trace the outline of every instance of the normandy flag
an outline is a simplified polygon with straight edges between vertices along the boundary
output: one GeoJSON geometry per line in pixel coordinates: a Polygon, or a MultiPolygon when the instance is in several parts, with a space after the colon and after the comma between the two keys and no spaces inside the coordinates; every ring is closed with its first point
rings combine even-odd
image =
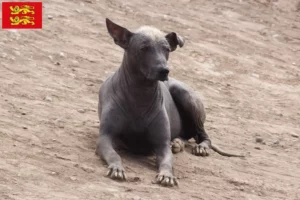
{"type": "Polygon", "coordinates": [[[42,2],[2,2],[2,28],[5,29],[41,29],[42,27],[42,2]]]}

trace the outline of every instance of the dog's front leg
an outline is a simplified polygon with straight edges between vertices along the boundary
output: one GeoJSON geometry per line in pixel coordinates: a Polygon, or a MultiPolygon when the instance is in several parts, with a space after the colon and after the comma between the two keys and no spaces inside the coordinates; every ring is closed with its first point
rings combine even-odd
{"type": "Polygon", "coordinates": [[[173,175],[173,165],[172,156],[173,158],[172,152],[170,146],[170,140],[171,136],[170,127],[170,123],[168,119],[167,115],[165,111],[162,111],[151,124],[149,128],[150,139],[154,147],[158,169],[158,173],[156,177],[156,182],[164,186],[171,186],[178,185],[178,181],[176,179],[173,175]]]}
{"type": "Polygon", "coordinates": [[[99,136],[97,140],[96,154],[106,161],[108,165],[108,172],[107,174],[110,178],[120,180],[126,180],[125,170],[124,169],[122,165],[121,157],[119,156],[113,147],[113,141],[120,133],[124,126],[124,119],[121,114],[117,110],[110,107],[112,109],[108,109],[108,111],[104,111],[102,115],[102,118],[100,123],[99,136]]]}
{"type": "Polygon", "coordinates": [[[113,179],[122,180],[126,180],[126,177],[124,167],[123,169],[121,158],[114,149],[112,143],[112,139],[110,135],[101,133],[98,138],[97,143],[97,148],[96,153],[104,159],[108,165],[108,170],[109,168],[107,175],[108,176],[113,179]]]}
{"type": "Polygon", "coordinates": [[[172,163],[172,153],[170,147],[170,143],[166,143],[166,144],[159,146],[158,145],[155,149],[157,162],[158,168],[158,173],[156,177],[156,182],[164,186],[171,186],[178,185],[178,181],[177,180],[174,176],[173,174],[172,163]]]}

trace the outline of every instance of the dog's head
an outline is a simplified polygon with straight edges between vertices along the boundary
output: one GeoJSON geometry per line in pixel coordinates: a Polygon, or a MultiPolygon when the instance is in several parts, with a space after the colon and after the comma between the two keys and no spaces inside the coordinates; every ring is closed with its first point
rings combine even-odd
{"type": "Polygon", "coordinates": [[[134,32],[130,32],[130,31],[114,23],[108,19],[106,19],[106,23],[108,31],[111,36],[114,40],[114,42],[125,50],[130,64],[134,67],[137,67],[140,72],[149,80],[158,80],[163,81],[168,80],[169,69],[167,63],[169,57],[169,53],[176,50],[177,46],[183,47],[184,41],[179,35],[174,32],[169,33],[165,34],[161,31],[153,27],[147,26],[143,26],[134,32]]]}

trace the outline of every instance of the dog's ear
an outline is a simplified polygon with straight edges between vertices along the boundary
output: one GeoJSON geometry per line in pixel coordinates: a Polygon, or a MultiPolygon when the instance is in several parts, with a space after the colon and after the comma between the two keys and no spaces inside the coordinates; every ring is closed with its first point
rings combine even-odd
{"type": "Polygon", "coordinates": [[[176,50],[178,44],[180,46],[178,47],[183,47],[184,43],[184,39],[176,33],[174,32],[170,32],[172,33],[169,33],[165,36],[171,48],[171,52],[172,51],[176,50]]]}
{"type": "Polygon", "coordinates": [[[115,43],[121,47],[125,49],[128,47],[130,38],[133,34],[125,28],[122,27],[114,23],[110,20],[107,17],[106,19],[106,23],[107,29],[109,33],[114,40],[115,43]]]}

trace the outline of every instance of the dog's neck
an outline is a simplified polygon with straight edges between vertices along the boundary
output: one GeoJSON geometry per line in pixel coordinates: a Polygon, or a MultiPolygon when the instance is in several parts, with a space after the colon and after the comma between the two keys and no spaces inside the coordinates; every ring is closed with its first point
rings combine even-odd
{"type": "Polygon", "coordinates": [[[151,112],[151,109],[159,106],[155,106],[162,103],[162,95],[161,90],[159,86],[159,81],[155,81],[149,80],[138,70],[140,66],[134,66],[134,63],[130,63],[127,56],[125,52],[121,66],[117,73],[117,81],[116,83],[121,90],[117,92],[121,92],[124,98],[125,102],[124,106],[128,109],[142,116],[143,116],[147,113],[151,112]]]}

